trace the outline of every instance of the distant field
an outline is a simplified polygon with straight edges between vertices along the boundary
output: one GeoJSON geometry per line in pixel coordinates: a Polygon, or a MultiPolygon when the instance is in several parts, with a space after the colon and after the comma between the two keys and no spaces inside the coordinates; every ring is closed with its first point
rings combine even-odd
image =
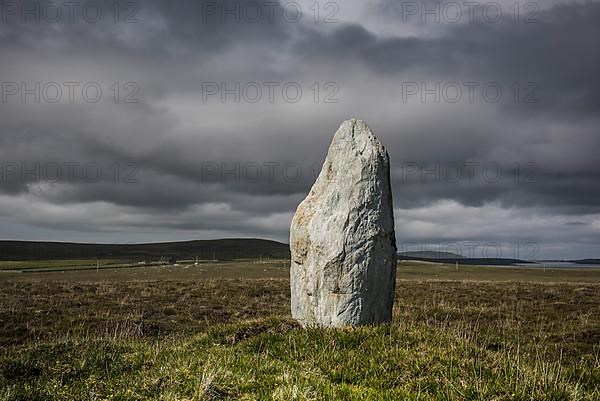
{"type": "Polygon", "coordinates": [[[197,266],[192,263],[183,263],[175,265],[151,265],[127,264],[115,266],[104,265],[97,271],[95,265],[90,265],[89,261],[82,264],[75,264],[59,269],[60,263],[55,266],[41,267],[25,265],[21,268],[22,273],[13,272],[8,270],[0,274],[0,283],[4,280],[55,280],[78,281],[108,281],[141,280],[188,279],[253,278],[267,278],[271,277],[284,278],[289,276],[289,261],[282,260],[270,261],[200,262],[197,266]]]}
{"type": "Polygon", "coordinates": [[[349,329],[301,329],[290,319],[288,265],[284,260],[261,263],[248,261],[172,267],[163,266],[41,273],[0,274],[0,400],[341,400],[600,400],[600,271],[586,270],[549,271],[482,267],[462,267],[406,263],[399,264],[394,322],[380,326],[349,329]]]}
{"type": "MultiPolygon", "coordinates": [[[[39,279],[48,280],[86,281],[192,279],[268,278],[287,278],[289,274],[289,260],[211,262],[205,261],[198,264],[182,262],[176,266],[138,265],[116,260],[100,264],[102,270],[96,272],[96,265],[87,260],[80,261],[16,262],[0,262],[0,270],[49,270],[48,274],[40,271],[18,275],[7,272],[0,274],[0,283],[4,280],[35,280],[39,279]],[[65,271],[55,271],[63,266],[65,271]],[[114,265],[120,265],[113,268],[106,268],[114,265]]],[[[521,281],[556,282],[600,282],[600,269],[548,269],[544,271],[538,268],[471,266],[459,266],[458,270],[454,265],[436,264],[413,262],[398,262],[397,279],[465,280],[486,281],[521,281]]]]}
{"type": "Polygon", "coordinates": [[[398,263],[397,277],[403,279],[422,279],[455,280],[493,281],[540,282],[600,282],[600,269],[587,269],[583,267],[580,269],[547,269],[545,272],[542,268],[510,267],[470,266],[460,265],[457,270],[455,265],[433,264],[406,262],[398,263]]]}
{"type": "MultiPolygon", "coordinates": [[[[84,259],[78,259],[72,260],[44,260],[22,261],[0,261],[0,270],[25,270],[30,269],[53,268],[87,267],[96,267],[97,263],[96,260],[84,259]]],[[[110,260],[102,260],[98,262],[99,265],[104,266],[108,266],[118,264],[124,264],[128,261],[108,259],[110,260]]]]}

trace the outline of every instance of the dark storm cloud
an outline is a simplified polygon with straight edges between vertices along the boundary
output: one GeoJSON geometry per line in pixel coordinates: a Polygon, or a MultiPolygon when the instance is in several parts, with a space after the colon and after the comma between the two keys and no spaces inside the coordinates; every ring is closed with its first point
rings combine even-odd
{"type": "MultiPolygon", "coordinates": [[[[302,56],[319,60],[326,56],[348,62],[361,62],[379,74],[399,74],[408,72],[416,81],[429,79],[433,77],[467,81],[511,83],[518,81],[532,81],[540,86],[539,102],[535,107],[536,111],[549,112],[560,111],[563,117],[586,115],[594,115],[600,108],[600,82],[595,77],[596,71],[600,70],[600,56],[596,39],[600,34],[600,3],[589,2],[582,4],[559,5],[537,13],[538,23],[514,23],[513,15],[505,14],[500,21],[493,23],[480,18],[471,23],[456,24],[441,37],[416,37],[380,38],[358,25],[342,27],[329,34],[313,32],[300,41],[297,50],[302,56]]],[[[388,2],[383,10],[398,10],[398,2],[388,2]]],[[[381,17],[394,19],[401,25],[401,12],[381,17]]],[[[414,23],[437,25],[432,22],[421,23],[418,17],[414,23]]],[[[513,107],[513,111],[520,111],[523,107],[513,107]]]]}
{"type": "Polygon", "coordinates": [[[0,38],[10,47],[55,48],[134,51],[141,56],[161,57],[193,57],[215,55],[220,51],[242,41],[274,45],[284,39],[287,34],[281,12],[273,12],[282,8],[273,6],[274,2],[252,2],[253,7],[244,13],[245,1],[232,0],[196,1],[191,0],[172,2],[149,0],[118,3],[109,0],[85,1],[69,6],[69,2],[56,2],[29,0],[8,3],[16,9],[3,8],[3,23],[0,29],[0,38]],[[47,13],[43,12],[47,3],[56,4],[47,13]],[[55,12],[56,7],[60,10],[60,16],[55,12]],[[117,14],[115,5],[119,5],[117,14]]]}
{"type": "MultiPolygon", "coordinates": [[[[359,2],[340,2],[340,23],[315,25],[304,1],[305,18],[292,23],[276,12],[271,22],[265,15],[258,22],[222,20],[220,15],[205,15],[207,2],[139,1],[138,23],[113,23],[112,1],[101,1],[104,17],[94,24],[79,19],[73,23],[21,23],[17,16],[0,25],[0,68],[3,82],[97,82],[104,90],[103,100],[94,104],[84,101],[49,103],[10,101],[0,104],[0,157],[6,168],[18,167],[17,173],[4,177],[0,186],[1,214],[6,221],[64,231],[69,240],[87,230],[99,232],[97,239],[130,232],[138,240],[247,235],[286,239],[290,216],[314,180],[333,133],[342,120],[351,117],[365,118],[390,152],[400,237],[449,239],[432,231],[449,229],[462,217],[466,227],[484,223],[477,210],[490,212],[497,229],[487,232],[457,232],[457,237],[507,238],[515,235],[511,227],[534,213],[548,224],[530,224],[532,233],[523,228],[523,239],[553,227],[569,227],[573,241],[597,239],[600,186],[597,157],[600,141],[598,130],[600,53],[595,41],[600,35],[600,5],[594,2],[549,6],[539,11],[537,24],[515,24],[507,14],[498,23],[423,24],[415,20],[403,25],[396,2],[379,1],[374,8],[359,2]],[[402,102],[402,82],[498,81],[506,92],[501,103],[402,102]],[[297,104],[281,100],[281,95],[273,102],[221,101],[219,94],[203,102],[203,85],[207,82],[228,84],[272,81],[300,83],[305,94],[297,104]],[[414,174],[407,179],[401,175],[407,164],[446,165],[474,161],[500,164],[505,175],[495,183],[477,173],[476,180],[420,180],[414,174]],[[97,163],[104,174],[94,183],[78,174],[73,181],[64,176],[52,184],[21,172],[22,164],[97,163]],[[537,83],[539,103],[525,104],[511,101],[510,85],[515,81],[537,83]],[[136,83],[138,104],[112,103],[111,84],[136,83]],[[515,163],[536,165],[535,182],[516,181],[510,170],[515,163]],[[323,84],[335,82],[337,103],[314,102],[311,88],[317,81],[321,98],[327,93],[323,84]],[[385,33],[367,20],[367,11],[388,28],[385,33]],[[125,182],[128,162],[135,166],[134,182],[125,182]],[[444,218],[448,201],[457,220],[444,218]],[[360,19],[342,18],[356,8],[360,19]],[[255,165],[260,169],[261,179],[252,180],[255,165]],[[115,183],[114,164],[120,169],[115,183]]],[[[216,5],[233,9],[246,3],[227,0],[216,5]]],[[[12,225],[0,232],[8,238],[15,229],[12,225]]]]}

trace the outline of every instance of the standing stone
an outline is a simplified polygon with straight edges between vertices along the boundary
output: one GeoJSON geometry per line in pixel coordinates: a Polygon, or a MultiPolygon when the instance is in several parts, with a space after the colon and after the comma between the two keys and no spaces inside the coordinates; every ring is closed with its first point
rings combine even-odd
{"type": "Polygon", "coordinates": [[[320,174],[305,200],[300,203],[292,220],[290,237],[291,257],[291,304],[292,316],[305,326],[340,326],[376,323],[391,320],[394,297],[396,268],[396,249],[390,174],[389,157],[384,147],[364,121],[353,119],[344,122],[335,134],[320,174]]]}

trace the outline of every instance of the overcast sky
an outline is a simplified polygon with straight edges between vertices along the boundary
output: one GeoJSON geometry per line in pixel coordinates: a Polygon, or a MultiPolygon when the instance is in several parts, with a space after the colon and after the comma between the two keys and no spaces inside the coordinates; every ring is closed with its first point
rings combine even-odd
{"type": "Polygon", "coordinates": [[[3,2],[0,29],[0,74],[3,88],[0,106],[0,238],[9,239],[101,242],[145,242],[232,237],[258,237],[288,242],[290,218],[314,181],[334,132],[343,120],[354,117],[365,120],[386,146],[391,160],[398,250],[457,250],[473,256],[499,256],[529,258],[600,257],[600,41],[600,4],[595,1],[548,0],[540,2],[505,0],[469,6],[451,1],[346,0],[338,2],[290,1],[120,1],[80,1],[80,6],[69,6],[60,1],[3,2]]]}

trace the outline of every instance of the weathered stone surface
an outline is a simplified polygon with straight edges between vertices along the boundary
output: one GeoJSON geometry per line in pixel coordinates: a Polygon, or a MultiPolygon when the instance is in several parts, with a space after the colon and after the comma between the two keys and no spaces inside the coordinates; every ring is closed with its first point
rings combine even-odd
{"type": "Polygon", "coordinates": [[[298,207],[292,221],[290,237],[291,257],[291,302],[292,316],[304,325],[331,326],[356,325],[390,321],[394,297],[396,264],[396,251],[389,160],[385,148],[363,121],[353,119],[344,122],[335,134],[322,169],[308,196],[298,207]]]}

